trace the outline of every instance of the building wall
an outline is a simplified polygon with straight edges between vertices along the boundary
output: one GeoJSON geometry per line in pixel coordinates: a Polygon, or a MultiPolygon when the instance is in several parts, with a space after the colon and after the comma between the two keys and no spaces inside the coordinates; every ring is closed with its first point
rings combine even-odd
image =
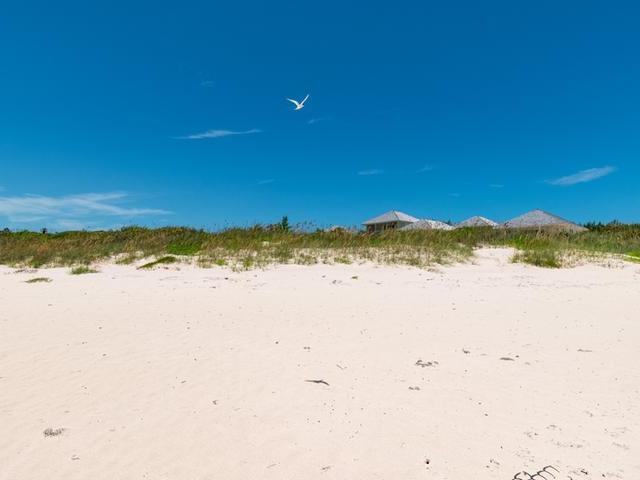
{"type": "Polygon", "coordinates": [[[366,226],[368,233],[378,233],[387,230],[400,228],[411,223],[412,222],[397,221],[392,222],[380,223],[366,226]]]}

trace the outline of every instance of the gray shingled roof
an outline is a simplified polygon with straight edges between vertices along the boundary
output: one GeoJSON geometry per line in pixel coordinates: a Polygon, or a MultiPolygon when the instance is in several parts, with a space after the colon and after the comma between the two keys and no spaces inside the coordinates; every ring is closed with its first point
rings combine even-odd
{"type": "Polygon", "coordinates": [[[556,227],[576,231],[583,231],[587,229],[567,220],[547,212],[540,210],[534,210],[509,220],[502,225],[507,228],[529,228],[556,227]]]}
{"type": "Polygon", "coordinates": [[[364,222],[363,221],[363,225],[369,225],[382,223],[397,222],[397,221],[414,223],[418,221],[418,219],[402,212],[392,210],[381,215],[373,218],[364,222]]]}
{"type": "Polygon", "coordinates": [[[498,225],[498,223],[491,220],[485,217],[481,216],[473,216],[457,224],[456,227],[460,228],[463,227],[494,227],[498,225]]]}
{"type": "Polygon", "coordinates": [[[404,231],[408,230],[452,230],[454,227],[443,222],[427,219],[422,219],[399,229],[404,231]]]}

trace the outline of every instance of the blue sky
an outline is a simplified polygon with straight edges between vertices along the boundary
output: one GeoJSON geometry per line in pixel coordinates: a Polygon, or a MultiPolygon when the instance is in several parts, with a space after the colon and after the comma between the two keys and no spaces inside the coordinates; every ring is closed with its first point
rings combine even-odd
{"type": "Polygon", "coordinates": [[[129,2],[9,2],[0,17],[0,225],[15,228],[104,228],[130,224],[157,225],[177,224],[208,228],[276,221],[285,213],[294,222],[309,221],[319,225],[352,224],[394,208],[419,217],[459,220],[478,213],[502,221],[534,208],[542,208],[577,221],[606,220],[640,221],[640,35],[638,2],[545,1],[357,2],[129,2]],[[296,112],[285,97],[300,98],[311,95],[304,109],[296,112]]]}

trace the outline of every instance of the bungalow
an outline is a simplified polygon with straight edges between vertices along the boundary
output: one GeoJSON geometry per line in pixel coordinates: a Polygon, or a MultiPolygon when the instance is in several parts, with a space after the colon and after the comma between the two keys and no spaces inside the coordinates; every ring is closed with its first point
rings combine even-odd
{"type": "Polygon", "coordinates": [[[400,228],[400,230],[404,231],[427,230],[453,230],[454,227],[446,223],[435,220],[427,219],[422,219],[418,221],[400,228]]]}
{"type": "Polygon", "coordinates": [[[570,232],[582,232],[587,230],[586,228],[547,212],[540,210],[534,210],[503,223],[502,226],[507,228],[530,229],[560,230],[570,232]]]}
{"type": "Polygon", "coordinates": [[[402,212],[392,210],[362,223],[366,229],[367,233],[374,233],[392,229],[397,229],[414,223],[418,221],[418,219],[402,212]]]}
{"type": "Polygon", "coordinates": [[[473,216],[457,224],[455,228],[476,227],[495,227],[499,224],[494,221],[482,216],[473,216]]]}

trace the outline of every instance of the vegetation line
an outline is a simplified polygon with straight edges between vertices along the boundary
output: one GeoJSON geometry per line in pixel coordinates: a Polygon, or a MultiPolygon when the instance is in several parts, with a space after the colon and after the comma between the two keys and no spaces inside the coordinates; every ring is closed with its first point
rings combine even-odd
{"type": "Polygon", "coordinates": [[[598,225],[586,232],[576,233],[548,230],[526,230],[491,228],[463,228],[447,231],[433,230],[389,231],[373,235],[340,230],[330,231],[306,231],[294,228],[283,222],[274,226],[259,225],[248,228],[231,228],[217,233],[181,227],[150,228],[132,227],[106,231],[73,231],[57,233],[18,232],[0,231],[0,264],[26,267],[71,266],[73,274],[92,273],[91,263],[115,258],[118,263],[134,263],[146,258],[157,259],[138,268],[146,269],[192,257],[200,266],[227,265],[233,268],[245,269],[285,263],[309,264],[318,263],[349,263],[362,261],[423,266],[463,261],[471,256],[474,248],[485,246],[514,247],[518,252],[512,261],[554,268],[566,265],[567,259],[612,254],[631,261],[640,261],[640,225],[598,225]]]}

